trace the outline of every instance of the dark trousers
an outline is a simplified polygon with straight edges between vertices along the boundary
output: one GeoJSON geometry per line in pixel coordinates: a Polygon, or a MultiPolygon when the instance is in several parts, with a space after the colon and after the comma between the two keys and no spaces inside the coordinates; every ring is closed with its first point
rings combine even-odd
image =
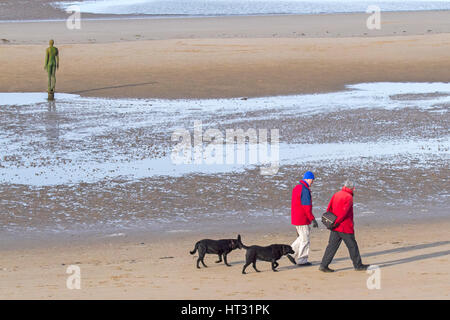
{"type": "Polygon", "coordinates": [[[321,262],[321,267],[326,267],[330,264],[334,257],[343,239],[348,249],[354,267],[356,268],[362,265],[361,257],[359,251],[358,246],[354,234],[349,234],[335,231],[331,231],[328,244],[321,262]]]}

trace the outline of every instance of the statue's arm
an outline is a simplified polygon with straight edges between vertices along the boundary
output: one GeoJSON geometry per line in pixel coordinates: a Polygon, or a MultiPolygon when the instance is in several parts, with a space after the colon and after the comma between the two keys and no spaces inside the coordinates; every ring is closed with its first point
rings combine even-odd
{"type": "Polygon", "coordinates": [[[59,51],[56,52],[56,58],[55,56],[56,62],[56,66],[58,70],[59,68],[59,51]]]}
{"type": "Polygon", "coordinates": [[[44,69],[47,70],[47,68],[49,57],[49,51],[47,48],[46,52],[45,61],[44,69]]]}

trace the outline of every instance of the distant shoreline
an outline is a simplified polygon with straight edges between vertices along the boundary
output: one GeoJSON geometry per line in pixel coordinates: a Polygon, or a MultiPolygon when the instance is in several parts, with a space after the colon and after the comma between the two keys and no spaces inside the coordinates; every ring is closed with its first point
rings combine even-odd
{"type": "MultiPolygon", "coordinates": [[[[362,14],[370,15],[362,11],[360,12],[353,11],[351,12],[334,12],[312,13],[284,13],[262,14],[226,14],[204,15],[176,14],[116,14],[107,14],[81,13],[84,17],[81,19],[89,21],[106,21],[129,20],[163,19],[191,19],[213,18],[236,17],[261,17],[308,16],[322,16],[362,14]]],[[[66,17],[60,17],[56,18],[24,19],[8,19],[0,18],[0,23],[24,23],[28,22],[32,23],[41,22],[58,22],[65,21],[66,17]]],[[[450,9],[437,9],[435,10],[408,10],[382,11],[382,13],[388,13],[392,14],[397,13],[411,13],[444,12],[450,12],[450,9]]],[[[66,16],[70,15],[62,10],[60,11],[66,16]]]]}

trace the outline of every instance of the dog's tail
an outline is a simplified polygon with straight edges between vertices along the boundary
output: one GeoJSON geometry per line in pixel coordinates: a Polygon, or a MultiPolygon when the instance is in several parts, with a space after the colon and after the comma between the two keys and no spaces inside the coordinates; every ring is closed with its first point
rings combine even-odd
{"type": "Polygon", "coordinates": [[[250,247],[245,246],[242,242],[241,237],[242,236],[238,235],[237,239],[241,247],[242,248],[247,249],[250,247]]]}
{"type": "Polygon", "coordinates": [[[199,243],[198,241],[195,245],[194,249],[191,251],[190,252],[191,255],[195,254],[196,250],[197,251],[199,244],[199,243]]]}

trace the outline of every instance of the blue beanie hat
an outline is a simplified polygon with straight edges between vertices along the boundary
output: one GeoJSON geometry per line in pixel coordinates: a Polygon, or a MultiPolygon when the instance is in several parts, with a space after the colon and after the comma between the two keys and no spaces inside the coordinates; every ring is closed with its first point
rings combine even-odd
{"type": "Polygon", "coordinates": [[[307,171],[307,173],[306,171],[303,177],[303,179],[313,179],[313,180],[315,179],[314,175],[311,171],[307,171]]]}

